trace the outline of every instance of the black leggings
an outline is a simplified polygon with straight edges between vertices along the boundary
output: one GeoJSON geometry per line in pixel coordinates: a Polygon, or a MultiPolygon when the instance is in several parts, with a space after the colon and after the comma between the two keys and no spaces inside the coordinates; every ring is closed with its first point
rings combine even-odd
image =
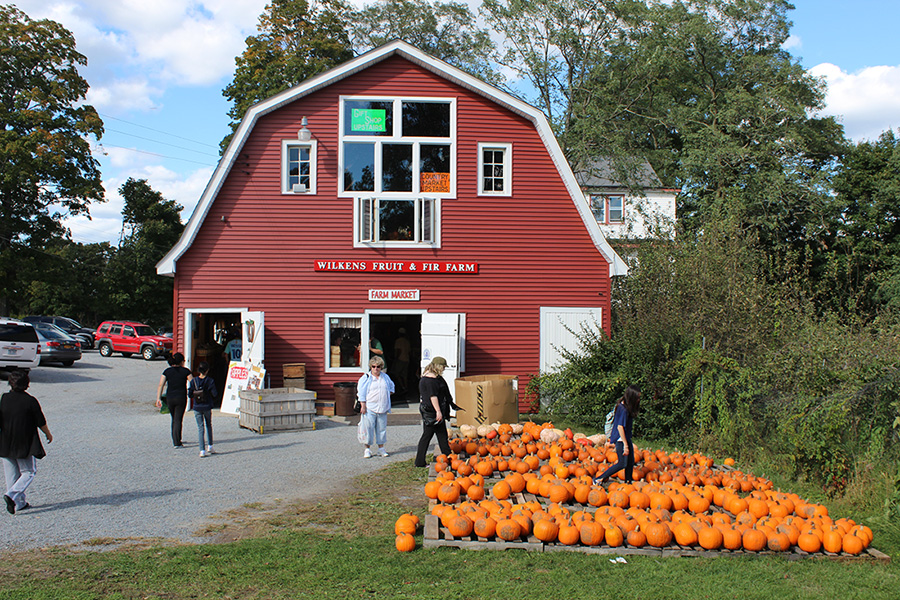
{"type": "Polygon", "coordinates": [[[628,456],[624,454],[624,442],[618,440],[615,445],[618,458],[617,462],[596,478],[602,481],[606,480],[613,475],[624,468],[625,470],[624,476],[625,482],[629,483],[633,481],[634,450],[632,442],[628,441],[629,452],[628,456]]]}
{"type": "Polygon", "coordinates": [[[415,467],[426,467],[426,462],[425,457],[431,443],[432,438],[436,436],[440,449],[443,454],[449,455],[451,451],[448,440],[448,435],[446,423],[443,419],[441,422],[431,426],[423,424],[423,432],[419,441],[415,463],[415,467]]]}
{"type": "Polygon", "coordinates": [[[170,399],[167,397],[166,401],[170,412],[171,420],[171,432],[173,445],[178,446],[182,445],[182,429],[183,417],[186,409],[187,399],[185,398],[170,399]]]}

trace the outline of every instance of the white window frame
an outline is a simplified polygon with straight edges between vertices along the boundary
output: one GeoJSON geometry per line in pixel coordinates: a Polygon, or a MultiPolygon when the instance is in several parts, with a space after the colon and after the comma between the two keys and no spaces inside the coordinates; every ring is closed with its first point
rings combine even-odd
{"type": "Polygon", "coordinates": [[[608,195],[606,198],[606,220],[607,224],[617,225],[625,223],[625,208],[624,195],[608,195]],[[618,199],[621,204],[621,217],[619,220],[613,221],[611,217],[612,209],[611,203],[613,199],[618,199]]]}
{"type": "MultiPolygon", "coordinates": [[[[456,198],[458,174],[457,167],[457,98],[447,97],[387,96],[341,96],[339,100],[338,179],[338,198],[353,198],[353,217],[354,247],[401,248],[440,248],[441,200],[456,198]],[[372,201],[377,205],[379,200],[415,200],[415,241],[402,241],[364,239],[362,221],[364,203],[372,201]],[[402,137],[402,106],[403,102],[419,102],[446,103],[450,105],[450,137],[402,137]],[[357,136],[344,133],[345,115],[345,104],[349,101],[368,101],[391,102],[394,116],[391,135],[379,136],[357,136]],[[344,144],[350,142],[374,144],[374,191],[343,191],[344,155],[344,144]],[[382,147],[384,143],[395,144],[411,144],[413,163],[412,192],[382,191],[382,147]],[[449,145],[450,187],[448,193],[421,192],[420,149],[422,145],[449,145]],[[421,214],[425,203],[430,203],[432,208],[432,240],[421,240],[421,214]]],[[[373,233],[378,226],[377,217],[373,216],[371,224],[373,233]]]]}
{"type": "Polygon", "coordinates": [[[360,357],[361,365],[354,367],[332,367],[330,359],[331,358],[330,335],[331,332],[330,323],[331,318],[360,319],[360,326],[361,342],[368,339],[364,337],[367,333],[367,328],[364,324],[367,316],[363,313],[325,313],[324,318],[323,344],[324,348],[324,361],[326,373],[354,373],[358,375],[366,371],[363,365],[368,353],[368,348],[360,347],[360,357]]]}
{"type": "Polygon", "coordinates": [[[478,143],[478,169],[477,173],[478,183],[478,190],[477,194],[480,196],[512,196],[512,143],[478,143]],[[484,164],[484,150],[502,151],[504,156],[503,163],[503,173],[504,188],[501,192],[484,190],[484,176],[483,172],[484,164]]]}
{"type": "Polygon", "coordinates": [[[304,141],[293,139],[282,140],[282,167],[281,186],[282,194],[289,195],[316,195],[317,149],[317,140],[304,141]],[[310,156],[310,184],[306,192],[294,192],[290,184],[289,161],[289,150],[292,148],[304,148],[308,148],[310,156]]]}
{"type": "Polygon", "coordinates": [[[404,198],[391,196],[377,197],[370,195],[363,195],[354,200],[354,247],[390,247],[407,248],[411,246],[440,248],[440,222],[441,200],[433,197],[404,198]],[[415,208],[414,241],[375,240],[375,232],[380,229],[379,216],[379,202],[392,200],[415,201],[415,208]],[[424,240],[422,230],[425,217],[423,213],[426,203],[431,205],[431,222],[432,240],[424,240]],[[364,220],[366,214],[370,215],[369,235],[366,235],[364,220]]]}

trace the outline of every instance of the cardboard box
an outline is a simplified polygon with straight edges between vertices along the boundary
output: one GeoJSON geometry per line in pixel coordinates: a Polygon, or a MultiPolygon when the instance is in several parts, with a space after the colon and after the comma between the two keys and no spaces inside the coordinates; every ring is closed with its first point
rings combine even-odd
{"type": "Polygon", "coordinates": [[[497,422],[504,423],[517,423],[519,419],[517,377],[508,375],[479,375],[457,378],[455,382],[455,403],[465,410],[456,412],[456,420],[457,426],[466,424],[475,426],[497,422]]]}

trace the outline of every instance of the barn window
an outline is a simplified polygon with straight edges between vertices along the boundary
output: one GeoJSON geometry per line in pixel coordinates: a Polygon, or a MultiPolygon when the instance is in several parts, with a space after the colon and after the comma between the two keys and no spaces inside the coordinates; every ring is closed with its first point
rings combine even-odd
{"type": "Polygon", "coordinates": [[[478,168],[479,178],[478,191],[479,195],[492,195],[511,196],[511,155],[512,151],[511,144],[498,144],[478,143],[478,157],[479,161],[478,168]]]}
{"type": "Polygon", "coordinates": [[[316,141],[282,140],[282,194],[303,194],[314,195],[316,191],[316,141]]]}
{"type": "Polygon", "coordinates": [[[358,373],[360,365],[360,349],[362,326],[362,314],[325,314],[326,349],[326,371],[331,372],[343,370],[351,370],[358,373]]]}
{"type": "Polygon", "coordinates": [[[455,141],[456,135],[455,100],[436,98],[374,98],[344,97],[341,102],[339,159],[340,169],[339,196],[354,198],[355,240],[356,245],[399,246],[436,244],[439,230],[437,200],[455,197],[456,187],[455,141]]]}

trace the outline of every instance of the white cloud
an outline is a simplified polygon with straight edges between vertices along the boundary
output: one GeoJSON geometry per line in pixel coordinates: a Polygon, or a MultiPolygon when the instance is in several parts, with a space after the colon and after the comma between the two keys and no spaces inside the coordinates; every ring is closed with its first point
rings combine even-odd
{"type": "Polygon", "coordinates": [[[837,66],[829,63],[823,63],[810,69],[810,73],[827,80],[826,106],[822,114],[838,117],[844,125],[847,136],[855,141],[874,140],[885,130],[900,127],[900,66],[882,66],[868,67],[854,73],[847,73],[837,66]]]}
{"type": "Polygon", "coordinates": [[[126,112],[130,110],[146,111],[161,108],[155,98],[161,94],[161,89],[152,86],[146,79],[131,78],[112,81],[106,85],[92,86],[89,90],[85,101],[96,108],[99,112],[116,113],[126,112]]]}
{"type": "Polygon", "coordinates": [[[790,51],[797,50],[802,48],[802,40],[799,35],[791,34],[785,41],[782,45],[782,49],[790,51]]]}

